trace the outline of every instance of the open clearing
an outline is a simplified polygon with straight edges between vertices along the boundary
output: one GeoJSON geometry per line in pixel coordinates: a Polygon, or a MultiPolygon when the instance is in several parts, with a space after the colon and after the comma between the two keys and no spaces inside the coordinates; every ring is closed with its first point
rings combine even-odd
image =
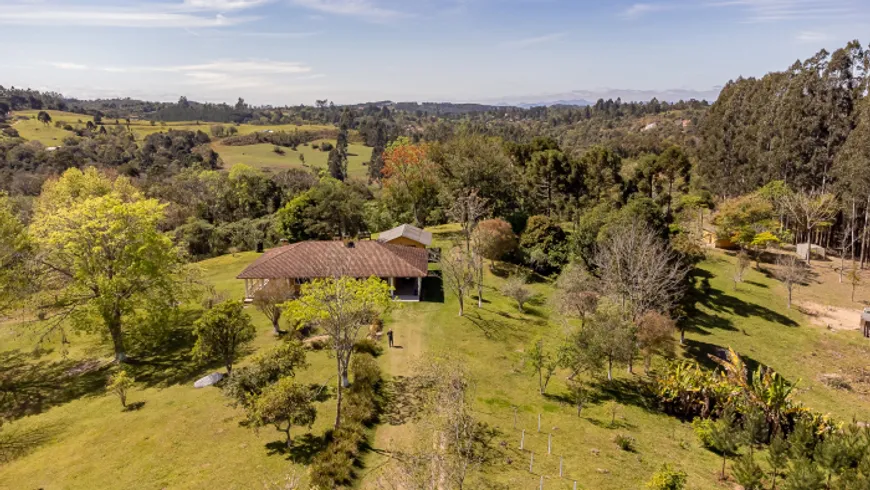
{"type": "MultiPolygon", "coordinates": [[[[47,146],[55,146],[60,145],[65,137],[73,135],[70,131],[55,127],[55,123],[59,121],[64,125],[68,124],[74,127],[84,127],[88,121],[93,121],[93,117],[88,115],[59,111],[47,111],[53,120],[47,126],[35,119],[40,110],[15,111],[12,118],[13,126],[19,133],[22,138],[33,141],[39,141],[47,146]],[[19,119],[19,116],[29,118],[26,120],[19,119]]],[[[151,121],[141,120],[131,120],[130,127],[139,142],[149,134],[171,130],[169,129],[195,131],[200,130],[210,135],[210,127],[219,123],[213,123],[190,121],[156,123],[152,125],[151,121]]],[[[332,126],[314,125],[260,125],[223,123],[224,127],[235,126],[241,135],[271,130],[276,132],[283,131],[336,129],[332,126]]],[[[119,120],[103,118],[103,124],[109,128],[116,125],[127,127],[124,119],[119,120]]]]}
{"type": "MultiPolygon", "coordinates": [[[[458,304],[454,297],[440,298],[437,279],[427,279],[427,302],[398,306],[387,321],[396,334],[397,349],[389,350],[378,360],[392,378],[385,386],[389,400],[362,473],[361,488],[372,488],[389,451],[402,447],[414,438],[414,405],[403,389],[403,377],[413,376],[415,362],[426,353],[447,353],[465,360],[476,382],[474,397],[477,416],[498,430],[497,443],[503,443],[504,458],[487,476],[511,488],[536,488],[543,474],[546,489],[570,489],[577,479],[578,488],[604,490],[639,488],[663,462],[672,462],[689,473],[689,488],[704,490],[731,488],[715,479],[720,462],[716,455],[700,448],[689,424],[659,413],[640,387],[646,379],[639,365],[632,376],[621,368],[613,384],[591,379],[593,397],[580,417],[566,399],[565,373],[557,373],[544,396],[537,394],[537,381],[523,365],[523,350],[535,336],[544,336],[548,347],[555,347],[565,333],[562,323],[552,316],[547,302],[553,287],[547,280],[532,285],[537,295],[523,314],[497,291],[504,278],[487,271],[484,308],[469,300],[465,318],[457,318],[458,304]],[[619,433],[636,438],[637,452],[621,451],[612,440],[619,433]],[[612,402],[616,402],[617,425],[610,429],[612,402]],[[535,473],[529,473],[529,449],[535,453],[535,473]],[[526,432],[525,453],[517,449],[523,428],[526,432]],[[564,463],[565,479],[558,479],[559,457],[564,463]],[[553,453],[547,456],[547,441],[552,433],[553,453]],[[540,434],[536,428],[539,413],[542,421],[540,434]]],[[[131,400],[146,402],[140,411],[123,413],[116,398],[103,392],[101,368],[110,358],[110,351],[93,336],[75,336],[68,360],[63,360],[57,349],[39,358],[21,357],[33,339],[11,335],[14,324],[0,325],[0,360],[5,370],[22,363],[31,366],[33,379],[49,379],[51,396],[32,406],[31,415],[14,420],[8,428],[33,437],[29,453],[2,466],[0,488],[260,488],[263,481],[277,481],[292,473],[304,475],[304,462],[331,421],[334,405],[322,404],[311,437],[300,437],[291,455],[273,450],[281,435],[266,428],[257,433],[239,426],[241,411],[228,406],[218,389],[193,390],[192,380],[220,368],[195,366],[186,355],[190,345],[182,345],[140,366],[131,400]],[[82,361],[97,359],[96,368],[82,361]],[[67,374],[85,370],[79,377],[67,374]]],[[[733,257],[714,251],[701,266],[697,280],[710,283],[706,294],[696,297],[686,346],[680,354],[710,365],[707,355],[731,346],[751,364],[768,364],[799,386],[798,398],[811,408],[830,413],[841,420],[870,420],[870,400],[861,369],[870,355],[870,344],[855,331],[832,331],[817,327],[796,309],[787,310],[783,286],[753,267],[735,291],[732,280],[733,257]],[[824,373],[845,377],[852,389],[833,389],[822,381],[824,373]]],[[[234,297],[242,296],[242,284],[233,277],[258,254],[246,253],[201,262],[205,280],[234,297]]],[[[333,383],[334,362],[324,351],[310,354],[311,368],[300,376],[305,380],[333,383]]],[[[249,308],[260,332],[253,349],[264,348],[276,342],[263,315],[249,308]]],[[[457,227],[436,227],[436,246],[444,246],[457,227]]]]}
{"type": "MultiPolygon", "coordinates": [[[[327,170],[328,153],[312,147],[312,145],[319,145],[327,140],[318,140],[306,146],[300,145],[295,152],[290,148],[280,148],[285,152],[281,154],[274,152],[274,145],[268,144],[263,144],[240,146],[227,146],[217,142],[212,144],[212,148],[220,155],[224,163],[224,167],[228,169],[237,164],[245,164],[262,170],[275,172],[293,168],[307,168],[327,170]],[[299,158],[301,154],[304,158],[304,162],[299,158]]],[[[372,148],[363,145],[349,144],[348,171],[350,177],[363,178],[367,176],[368,168],[365,164],[371,160],[372,148]]],[[[335,146],[336,140],[329,141],[335,146]]]]}

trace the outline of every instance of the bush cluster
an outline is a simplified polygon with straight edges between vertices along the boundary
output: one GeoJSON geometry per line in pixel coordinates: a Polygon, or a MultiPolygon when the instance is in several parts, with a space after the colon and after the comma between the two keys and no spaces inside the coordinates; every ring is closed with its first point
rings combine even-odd
{"type": "Polygon", "coordinates": [[[367,437],[367,429],[377,418],[380,408],[380,388],[382,377],[380,368],[372,355],[360,352],[354,359],[351,369],[353,383],[347,392],[340,427],[328,434],[329,446],[317,455],[312,462],[310,471],[312,488],[329,489],[352,487],[355,476],[354,466],[358,463],[367,437]]]}
{"type": "Polygon", "coordinates": [[[358,341],[354,346],[355,352],[363,354],[368,354],[374,357],[378,357],[383,354],[383,346],[373,340],[368,338],[365,338],[358,341]]]}

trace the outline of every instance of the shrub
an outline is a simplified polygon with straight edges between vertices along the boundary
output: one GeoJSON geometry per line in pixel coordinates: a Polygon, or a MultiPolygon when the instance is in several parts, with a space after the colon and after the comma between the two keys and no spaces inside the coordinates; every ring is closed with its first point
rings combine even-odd
{"type": "Polygon", "coordinates": [[[273,152],[279,155],[283,155],[286,153],[284,149],[277,145],[273,147],[273,152]]]}
{"type": "Polygon", "coordinates": [[[374,357],[378,357],[383,354],[383,347],[372,339],[365,338],[358,341],[354,346],[354,352],[362,354],[368,354],[374,357]]]}
{"type": "Polygon", "coordinates": [[[664,464],[652,477],[647,484],[647,488],[654,490],[681,490],[685,488],[687,478],[687,474],[683,471],[674,469],[670,464],[664,464]]]}
{"type": "Polygon", "coordinates": [[[617,434],[614,440],[617,446],[622,450],[630,452],[634,452],[635,448],[635,444],[636,440],[632,437],[627,435],[621,434],[617,434]]]}
{"type": "Polygon", "coordinates": [[[127,398],[128,392],[133,386],[136,380],[124,370],[120,370],[115,375],[110,378],[107,386],[107,390],[119,397],[121,403],[123,408],[127,409],[127,398]]]}
{"type": "Polygon", "coordinates": [[[713,434],[715,423],[712,419],[707,419],[697,418],[692,423],[694,433],[703,447],[709,449],[714,448],[713,439],[713,434]]]}
{"type": "Polygon", "coordinates": [[[381,371],[373,356],[367,353],[360,353],[354,358],[351,368],[354,381],[347,393],[346,402],[340,427],[330,434],[328,447],[317,455],[312,462],[310,471],[312,488],[332,489],[352,486],[355,476],[354,467],[361,454],[361,448],[367,437],[367,430],[365,426],[376,418],[379,407],[377,390],[382,378],[381,371]]]}
{"type": "Polygon", "coordinates": [[[314,351],[320,351],[325,349],[329,347],[328,341],[319,339],[314,339],[306,343],[307,347],[314,351]]]}
{"type": "Polygon", "coordinates": [[[332,143],[328,142],[324,142],[320,144],[320,150],[323,152],[328,152],[334,149],[334,145],[332,143]]]}

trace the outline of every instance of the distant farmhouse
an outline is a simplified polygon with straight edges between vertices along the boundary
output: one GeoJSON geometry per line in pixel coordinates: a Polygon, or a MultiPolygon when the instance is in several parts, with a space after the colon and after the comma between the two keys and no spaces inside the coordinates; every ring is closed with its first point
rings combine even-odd
{"type": "Polygon", "coordinates": [[[397,228],[382,233],[377,241],[308,241],[291,244],[269,250],[245,269],[237,278],[245,281],[245,299],[250,302],[256,292],[272,281],[284,281],[297,287],[313,279],[337,277],[370,278],[377,277],[389,282],[394,299],[400,301],[420,301],[422,297],[423,279],[428,276],[429,255],[426,247],[432,243],[432,234],[410,225],[403,225],[397,228]]]}

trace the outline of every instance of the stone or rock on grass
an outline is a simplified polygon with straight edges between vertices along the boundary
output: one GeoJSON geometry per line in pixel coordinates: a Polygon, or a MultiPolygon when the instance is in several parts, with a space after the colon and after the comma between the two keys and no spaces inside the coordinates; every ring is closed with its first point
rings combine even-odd
{"type": "Polygon", "coordinates": [[[223,373],[216,372],[201,378],[194,383],[194,388],[202,388],[214,385],[215,384],[222,380],[225,376],[223,373]]]}

